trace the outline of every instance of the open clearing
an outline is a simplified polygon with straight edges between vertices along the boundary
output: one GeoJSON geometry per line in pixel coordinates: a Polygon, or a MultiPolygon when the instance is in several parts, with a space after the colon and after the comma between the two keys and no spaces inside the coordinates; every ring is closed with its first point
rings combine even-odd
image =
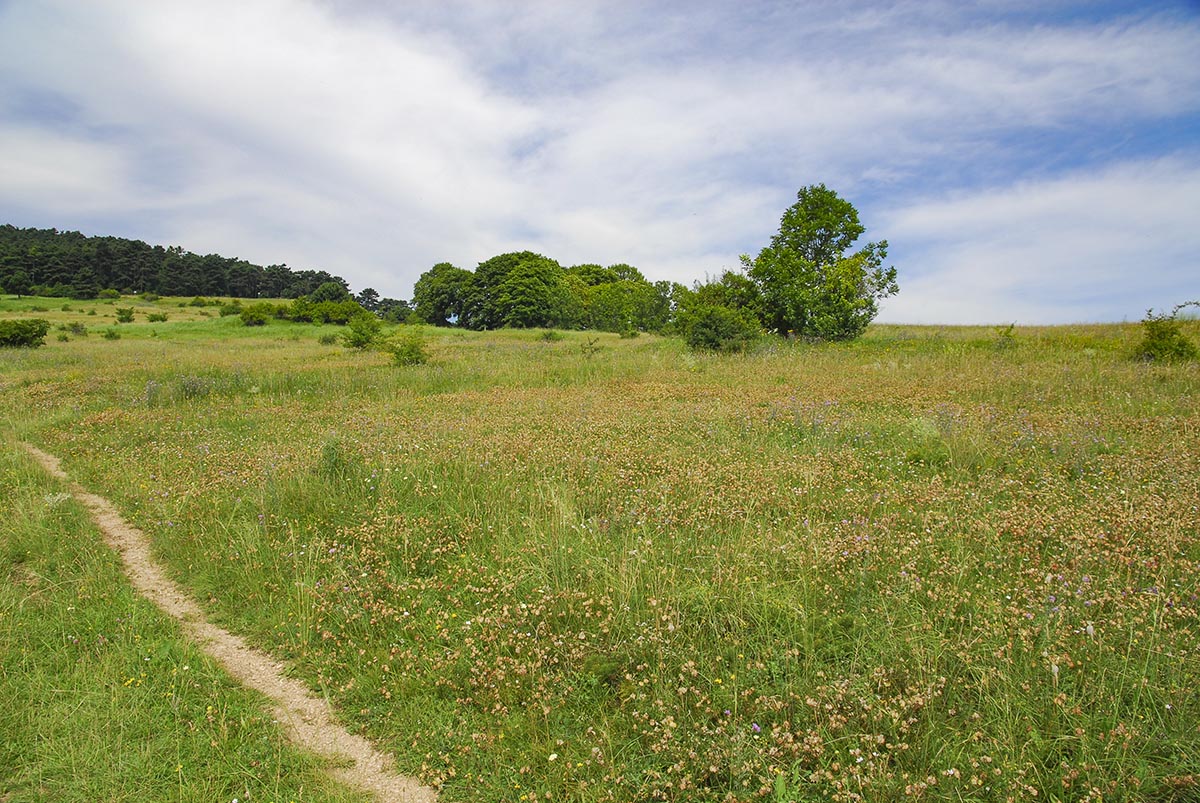
{"type": "MultiPolygon", "coordinates": [[[[10,447],[23,440],[58,456],[74,480],[104,497],[149,539],[154,557],[212,621],[283,664],[342,721],[447,800],[819,800],[1194,799],[1200,791],[1200,622],[1200,372],[1195,365],[1154,366],[1130,362],[1138,326],[1020,328],[1009,339],[988,328],[873,327],[856,343],[818,346],[780,342],[745,357],[690,355],[675,340],[569,333],[552,342],[535,332],[426,330],[431,364],[397,369],[386,356],[318,342],[332,328],[275,322],[256,330],[217,318],[121,326],[119,341],[90,335],[0,355],[0,395],[10,447]]],[[[6,684],[37,663],[47,646],[22,652],[5,626],[6,684]]],[[[29,562],[7,548],[4,569],[28,588],[29,562]]],[[[24,778],[50,759],[6,756],[24,778]]],[[[40,490],[21,504],[58,517],[40,490]]],[[[42,315],[87,323],[85,307],[42,315]]],[[[13,602],[0,624],[28,614],[13,602]]]]}

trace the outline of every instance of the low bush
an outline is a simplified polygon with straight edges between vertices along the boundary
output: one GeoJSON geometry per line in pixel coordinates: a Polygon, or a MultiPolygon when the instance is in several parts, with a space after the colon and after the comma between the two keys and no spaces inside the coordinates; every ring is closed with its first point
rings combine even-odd
{"type": "Polygon", "coordinates": [[[103,333],[103,337],[108,340],[115,340],[120,339],[121,336],[119,331],[114,328],[107,328],[103,333]]]}
{"type": "Polygon", "coordinates": [[[46,319],[17,319],[0,321],[0,347],[25,347],[34,348],[44,345],[45,337],[49,330],[50,324],[46,319]]]}
{"type": "Polygon", "coordinates": [[[100,290],[96,297],[100,299],[118,299],[122,296],[116,289],[108,288],[106,289],[100,290]]]}
{"type": "Polygon", "coordinates": [[[249,326],[260,326],[265,325],[268,319],[274,316],[276,310],[275,306],[267,302],[259,302],[243,308],[239,314],[244,325],[249,326]]]}
{"type": "Polygon", "coordinates": [[[131,306],[126,308],[116,308],[116,319],[118,323],[131,323],[134,319],[134,310],[131,306]]]}
{"type": "Polygon", "coordinates": [[[148,322],[166,322],[168,319],[168,314],[164,312],[157,313],[148,313],[148,322]]]}
{"type": "Polygon", "coordinates": [[[711,304],[698,304],[680,316],[680,325],[686,343],[691,349],[734,353],[745,352],[761,337],[761,328],[757,320],[744,311],[711,304]]]}
{"type": "Polygon", "coordinates": [[[1199,301],[1189,301],[1176,306],[1169,315],[1164,313],[1155,314],[1152,309],[1147,311],[1146,317],[1141,321],[1144,332],[1144,337],[1135,354],[1138,359],[1155,362],[1173,362],[1197,359],[1200,354],[1195,344],[1183,333],[1178,316],[1180,311],[1189,306],[1200,306],[1199,301]]]}
{"type": "Polygon", "coordinates": [[[382,321],[372,313],[362,312],[350,318],[346,325],[346,331],[341,334],[342,343],[347,347],[362,350],[376,343],[379,339],[382,328],[382,321]]]}
{"type": "Polygon", "coordinates": [[[424,338],[417,332],[411,332],[404,335],[392,344],[391,350],[395,363],[402,367],[421,365],[428,362],[429,357],[424,338]]]}

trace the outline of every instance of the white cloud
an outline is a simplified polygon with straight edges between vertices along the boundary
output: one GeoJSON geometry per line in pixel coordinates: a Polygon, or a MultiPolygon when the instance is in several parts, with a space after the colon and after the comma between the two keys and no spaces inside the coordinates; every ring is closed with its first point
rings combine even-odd
{"type": "Polygon", "coordinates": [[[1045,323],[1058,321],[1117,320],[1139,317],[1149,306],[1161,309],[1195,296],[1200,287],[1200,234],[1195,210],[1200,208],[1200,162],[1169,158],[1117,165],[1099,173],[1087,172],[1045,181],[1021,183],[1003,190],[978,192],[924,202],[893,210],[884,223],[893,241],[907,244],[899,249],[901,294],[885,304],[880,319],[898,322],[1045,323]]]}
{"type": "MultiPolygon", "coordinates": [[[[863,215],[873,237],[888,237],[901,266],[920,250],[923,264],[963,272],[934,282],[916,267],[885,315],[911,315],[920,299],[928,312],[952,316],[1091,316],[1108,309],[1095,300],[1035,300],[997,293],[1014,311],[999,310],[990,300],[970,307],[945,288],[962,284],[962,295],[989,282],[980,254],[998,253],[1034,265],[1036,254],[1088,247],[1088,226],[1104,224],[1112,253],[1132,218],[1090,204],[1056,231],[1018,216],[1017,195],[1032,208],[1048,193],[1070,191],[1082,179],[1098,177],[1090,193],[1127,192],[1108,160],[1146,159],[1128,143],[1140,142],[1149,125],[1200,112],[1200,65],[1192,54],[1200,24],[1176,15],[1132,15],[1100,24],[1026,25],[955,5],[529,3],[510,7],[487,2],[34,0],[0,7],[0,96],[56,99],[67,120],[0,102],[0,215],[20,215],[19,224],[120,233],[259,261],[316,267],[344,275],[353,285],[405,297],[421,271],[444,259],[468,267],[503,250],[531,247],[568,264],[585,261],[636,263],[651,278],[687,282],[735,265],[737,254],[765,244],[799,186],[823,180],[873,215],[863,215]],[[1024,245],[981,223],[991,214],[1046,240],[1024,245]],[[913,194],[936,200],[904,210],[895,208],[913,194]]],[[[1051,217],[1074,199],[1041,200],[1051,217]]],[[[1180,177],[1156,173],[1160,191],[1180,177]]],[[[1169,251],[1155,238],[1154,264],[1169,251]]]]}

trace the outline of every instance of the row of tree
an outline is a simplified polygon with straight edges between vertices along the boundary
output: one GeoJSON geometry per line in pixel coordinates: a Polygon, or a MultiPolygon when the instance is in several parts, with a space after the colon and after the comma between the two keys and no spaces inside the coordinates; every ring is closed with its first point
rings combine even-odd
{"type": "MultiPolygon", "coordinates": [[[[649,282],[638,269],[626,264],[562,266],[553,259],[528,251],[500,254],[481,263],[472,271],[441,262],[423,273],[415,283],[412,303],[382,297],[367,287],[352,300],[382,318],[480,330],[536,327],[681,333],[693,346],[729,350],[744,348],[763,332],[815,339],[849,339],[860,335],[877,313],[879,300],[898,291],[895,268],[883,268],[888,242],[871,242],[851,253],[850,249],[865,230],[853,205],[821,184],[800,189],[796,203],[783,214],[778,232],[756,257],[742,256],[741,268],[689,288],[670,281],[649,282]]],[[[103,288],[168,295],[212,295],[242,298],[302,298],[314,303],[350,301],[346,281],[322,271],[293,271],[283,265],[259,266],[213,254],[203,257],[181,250],[111,237],[86,237],[76,232],[14,228],[0,225],[0,286],[9,292],[92,297],[103,288]]]]}
{"type": "Polygon", "coordinates": [[[78,232],[49,229],[21,228],[0,224],[0,287],[11,293],[83,298],[94,298],[103,289],[114,289],[127,293],[151,293],[174,296],[223,296],[241,298],[294,298],[314,292],[320,285],[332,282],[347,288],[345,280],[321,270],[293,270],[282,264],[263,267],[243,260],[214,254],[201,256],[177,247],[151,246],[144,242],[109,236],[88,237],[78,232]]]}
{"type": "Polygon", "coordinates": [[[416,318],[438,326],[456,326],[478,330],[514,327],[582,328],[619,332],[638,330],[660,332],[671,326],[675,297],[684,288],[671,282],[650,283],[637,269],[624,263],[606,267],[594,263],[564,268],[557,261],[531,251],[501,254],[479,264],[474,272],[442,262],[422,274],[414,286],[413,307],[416,318]]]}
{"type": "Polygon", "coordinates": [[[423,273],[414,286],[413,306],[416,317],[434,325],[484,329],[507,327],[583,328],[621,332],[633,330],[682,333],[693,346],[731,350],[742,349],[764,331],[812,339],[849,339],[860,335],[877,313],[879,300],[898,291],[895,268],[883,268],[888,242],[869,243],[853,253],[848,251],[865,230],[853,205],[822,184],[800,189],[796,203],[783,214],[779,231],[756,257],[742,256],[740,272],[730,271],[691,288],[665,281],[650,283],[635,267],[620,263],[606,268],[592,263],[565,268],[552,259],[528,251],[498,255],[478,265],[474,272],[443,262],[423,273]]]}

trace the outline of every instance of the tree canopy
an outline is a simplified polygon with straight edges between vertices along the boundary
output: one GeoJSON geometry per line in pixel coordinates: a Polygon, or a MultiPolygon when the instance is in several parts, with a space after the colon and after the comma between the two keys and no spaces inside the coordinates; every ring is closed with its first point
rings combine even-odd
{"type": "Polygon", "coordinates": [[[898,292],[895,267],[883,268],[888,246],[886,240],[870,242],[851,254],[846,253],[865,230],[853,205],[822,184],[802,188],[797,194],[797,201],[783,214],[778,232],[756,258],[742,257],[743,267],[760,292],[762,321],[772,331],[806,337],[837,340],[857,338],[878,312],[878,300],[898,292]]]}
{"type": "Polygon", "coordinates": [[[346,281],[322,270],[293,270],[282,264],[263,267],[243,260],[214,254],[201,256],[177,247],[152,246],[142,241],[108,236],[88,237],[78,232],[49,229],[20,228],[0,224],[0,285],[12,292],[26,294],[90,298],[103,289],[177,296],[222,296],[240,298],[295,298],[313,293],[323,284],[333,282],[345,290],[346,281]]]}

